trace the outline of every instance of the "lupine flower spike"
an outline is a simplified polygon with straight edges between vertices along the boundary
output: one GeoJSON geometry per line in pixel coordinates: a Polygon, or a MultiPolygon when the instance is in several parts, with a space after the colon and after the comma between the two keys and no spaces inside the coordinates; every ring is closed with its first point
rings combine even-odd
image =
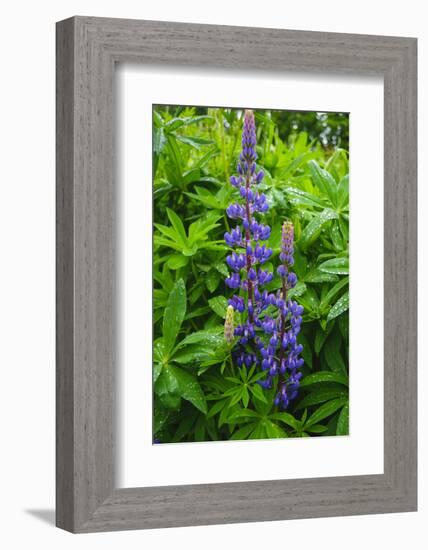
{"type": "Polygon", "coordinates": [[[228,305],[226,313],[226,316],[224,328],[224,335],[225,341],[229,344],[233,343],[234,331],[234,309],[232,305],[228,305]]]}
{"type": "Polygon", "coordinates": [[[268,390],[274,386],[277,390],[274,403],[284,410],[297,395],[301,373],[297,371],[303,364],[303,360],[298,357],[303,348],[296,342],[302,320],[303,308],[295,302],[287,299],[287,291],[296,285],[297,277],[290,269],[294,262],[294,230],[291,222],[283,222],[280,259],[281,263],[277,270],[282,282],[281,288],[276,294],[268,292],[264,287],[273,280],[273,273],[261,267],[272,257],[272,250],[263,242],[269,240],[271,228],[258,220],[269,208],[265,195],[256,189],[264,177],[263,171],[257,170],[256,135],[254,115],[251,110],[245,110],[242,138],[242,149],[237,167],[237,174],[231,177],[230,182],[239,191],[240,201],[230,205],[226,211],[229,218],[239,220],[238,226],[225,234],[225,244],[235,249],[225,260],[233,272],[225,279],[225,284],[236,292],[230,300],[225,323],[225,338],[228,343],[232,343],[233,318],[230,313],[230,308],[243,314],[243,322],[237,325],[233,333],[239,337],[233,353],[233,361],[240,367],[244,365],[249,368],[255,365],[266,371],[266,378],[259,383],[268,390]]]}

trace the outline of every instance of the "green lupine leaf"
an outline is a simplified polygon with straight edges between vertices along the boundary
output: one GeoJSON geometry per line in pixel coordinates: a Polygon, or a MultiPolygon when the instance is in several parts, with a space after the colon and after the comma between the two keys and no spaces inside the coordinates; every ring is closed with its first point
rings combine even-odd
{"type": "MultiPolygon", "coordinates": [[[[156,246],[164,246],[180,252],[184,253],[182,245],[174,241],[155,235],[154,240],[155,247],[156,246]]],[[[197,252],[197,248],[193,253],[193,254],[197,252]]],[[[190,254],[185,254],[188,255],[190,254]]]]}
{"type": "Polygon", "coordinates": [[[324,262],[318,266],[318,269],[324,272],[332,274],[341,275],[345,275],[349,274],[349,259],[346,257],[342,258],[335,258],[324,262]]]}
{"type": "Polygon", "coordinates": [[[313,368],[312,346],[310,344],[305,334],[301,333],[297,337],[298,343],[303,345],[303,350],[301,354],[303,359],[304,359],[306,365],[311,369],[313,368]]]}
{"type": "Polygon", "coordinates": [[[155,411],[154,418],[154,424],[153,429],[154,433],[158,433],[167,422],[170,415],[171,414],[169,410],[160,407],[155,411]]]}
{"type": "Polygon", "coordinates": [[[310,426],[313,425],[330,416],[340,408],[344,406],[348,401],[347,396],[342,398],[338,398],[325,403],[318,408],[308,419],[305,424],[305,429],[310,426]]]}
{"type": "Polygon", "coordinates": [[[173,438],[173,442],[178,442],[182,440],[188,433],[191,429],[197,418],[198,412],[194,414],[189,414],[184,417],[181,421],[175,433],[173,438]]]}
{"type": "Polygon", "coordinates": [[[222,296],[218,296],[218,297],[213,298],[208,301],[209,305],[214,312],[220,317],[224,319],[225,319],[228,302],[226,298],[222,296]]]}
{"type": "Polygon", "coordinates": [[[250,390],[253,395],[258,399],[263,402],[267,403],[267,400],[265,395],[260,385],[256,383],[252,386],[250,386],[250,390]]]}
{"type": "Polygon", "coordinates": [[[313,269],[305,275],[304,279],[306,283],[316,283],[331,282],[335,282],[339,279],[336,275],[328,273],[322,271],[317,268],[313,269]]]}
{"type": "Polygon", "coordinates": [[[211,119],[212,117],[205,115],[198,116],[194,116],[182,118],[172,118],[169,122],[165,124],[165,130],[169,132],[175,131],[176,129],[200,122],[202,120],[207,119],[211,119]]]}
{"type": "Polygon", "coordinates": [[[319,355],[323,346],[324,345],[327,338],[333,327],[333,325],[331,324],[324,328],[321,326],[319,324],[316,330],[314,345],[314,349],[316,354],[319,355]]]}
{"type": "Polygon", "coordinates": [[[331,240],[333,245],[335,249],[339,252],[343,251],[346,247],[347,243],[343,240],[338,220],[333,220],[330,233],[331,240]]]}
{"type": "Polygon", "coordinates": [[[215,358],[214,351],[211,349],[205,349],[199,344],[197,344],[192,346],[188,346],[182,350],[176,351],[171,359],[176,363],[184,365],[191,364],[192,367],[198,367],[204,362],[215,358]]]}
{"type": "Polygon", "coordinates": [[[205,414],[207,413],[207,405],[205,396],[195,376],[180,368],[172,366],[169,366],[166,370],[169,374],[171,378],[175,380],[176,387],[178,392],[182,398],[190,402],[198,409],[205,414]]]}
{"type": "Polygon", "coordinates": [[[156,394],[160,399],[164,406],[170,409],[177,409],[180,407],[181,399],[178,388],[177,382],[175,378],[172,374],[169,367],[162,369],[162,371],[158,377],[154,385],[154,389],[156,394]]]}
{"type": "Polygon", "coordinates": [[[242,401],[245,408],[249,407],[248,406],[250,397],[249,394],[247,386],[243,386],[242,397],[242,401]]]}
{"type": "Polygon", "coordinates": [[[315,160],[311,160],[307,163],[310,169],[312,179],[314,183],[320,191],[328,196],[333,207],[337,206],[338,194],[337,184],[331,174],[325,170],[321,168],[315,160]]]}
{"type": "Polygon", "coordinates": [[[205,282],[208,290],[212,293],[216,290],[221,280],[221,277],[216,270],[210,270],[207,274],[205,278],[205,282]]]}
{"type": "Polygon", "coordinates": [[[255,425],[253,422],[242,427],[238,430],[231,436],[231,440],[240,440],[247,439],[249,435],[254,429],[255,425]]]}
{"type": "Polygon", "coordinates": [[[183,224],[181,220],[177,214],[172,210],[168,208],[167,209],[167,214],[170,221],[173,227],[180,239],[180,240],[184,246],[187,246],[188,241],[187,238],[186,232],[183,224]]]}
{"type": "Polygon", "coordinates": [[[153,150],[157,155],[161,154],[166,143],[166,138],[164,132],[162,128],[156,128],[153,133],[153,150]]]}
{"type": "Polygon", "coordinates": [[[235,412],[229,417],[229,421],[230,423],[234,423],[238,421],[238,419],[246,418],[259,419],[260,415],[256,412],[250,409],[240,409],[235,412]]]}
{"type": "Polygon", "coordinates": [[[153,357],[154,361],[162,363],[163,362],[168,359],[166,352],[165,342],[164,342],[163,338],[159,338],[154,342],[153,351],[153,357]]]}
{"type": "Polygon", "coordinates": [[[290,299],[295,299],[301,296],[305,293],[307,289],[306,285],[302,282],[298,282],[295,287],[291,289],[288,291],[287,296],[290,299]]]}
{"type": "Polygon", "coordinates": [[[274,423],[268,420],[266,420],[264,424],[267,435],[270,438],[284,438],[288,436],[288,435],[281,427],[274,423]]]}
{"type": "Polygon", "coordinates": [[[220,412],[227,404],[227,400],[223,398],[223,400],[218,401],[212,406],[208,412],[207,417],[208,418],[210,418],[214,416],[220,412]]]}
{"type": "Polygon", "coordinates": [[[184,283],[182,279],[179,279],[175,284],[169,295],[165,309],[165,313],[163,319],[163,338],[166,352],[172,351],[186,313],[186,291],[184,283]]]}
{"type": "Polygon", "coordinates": [[[153,366],[153,382],[155,383],[157,380],[161,372],[162,368],[162,363],[155,362],[153,366]]]}
{"type": "Polygon", "coordinates": [[[326,382],[336,382],[348,387],[348,377],[341,374],[328,371],[321,371],[316,373],[310,374],[303,377],[300,383],[300,387],[305,387],[315,383],[326,382]]]}
{"type": "Polygon", "coordinates": [[[275,413],[270,415],[269,418],[271,419],[280,421],[295,429],[296,430],[298,430],[300,426],[300,422],[296,419],[290,414],[285,412],[281,412],[283,413],[275,413]]]}
{"type": "Polygon", "coordinates": [[[320,304],[320,308],[323,309],[327,306],[331,304],[331,302],[336,296],[339,292],[341,290],[349,285],[349,277],[344,277],[346,278],[343,278],[330,289],[321,301],[320,304]]]}
{"type": "Polygon", "coordinates": [[[349,403],[345,404],[340,413],[337,421],[336,434],[337,435],[348,435],[349,433],[349,403]]]}
{"type": "Polygon", "coordinates": [[[340,181],[338,187],[338,206],[342,208],[343,207],[347,205],[349,200],[349,175],[345,175],[340,181]]]}
{"type": "Polygon", "coordinates": [[[340,315],[344,312],[348,310],[349,306],[349,292],[347,292],[341,296],[331,309],[327,317],[327,321],[330,321],[334,319],[340,315]]]}
{"type": "Polygon", "coordinates": [[[186,337],[178,343],[176,349],[187,346],[193,344],[199,344],[203,347],[209,348],[211,352],[218,347],[224,345],[223,327],[217,327],[207,330],[203,330],[192,333],[186,337]]]}
{"type": "Polygon", "coordinates": [[[300,206],[308,206],[318,208],[325,208],[327,205],[325,201],[321,198],[300,189],[292,188],[287,188],[285,191],[291,202],[300,206]]]}
{"type": "Polygon", "coordinates": [[[319,424],[315,424],[317,425],[306,426],[305,428],[308,432],[312,433],[316,433],[319,434],[324,433],[328,430],[327,426],[326,426],[319,424]]]}
{"type": "Polygon", "coordinates": [[[176,254],[170,256],[167,262],[169,267],[174,270],[176,270],[187,265],[189,261],[189,258],[180,254],[176,254]]]}
{"type": "Polygon", "coordinates": [[[195,148],[199,150],[199,149],[204,146],[211,145],[215,142],[213,140],[205,139],[194,136],[185,136],[179,135],[175,135],[176,139],[177,139],[183,143],[190,145],[195,148]]]}
{"type": "Polygon", "coordinates": [[[348,393],[343,387],[343,390],[328,390],[318,389],[308,394],[300,401],[296,407],[296,410],[307,408],[307,407],[320,404],[335,398],[343,397],[347,397],[348,393]]]}
{"type": "Polygon", "coordinates": [[[301,235],[298,243],[300,247],[304,250],[306,250],[310,244],[316,240],[325,226],[330,220],[338,218],[338,214],[331,209],[327,208],[319,214],[315,215],[309,223],[304,229],[301,235]]]}
{"type": "Polygon", "coordinates": [[[192,168],[192,169],[185,171],[182,176],[183,183],[187,186],[188,184],[199,181],[201,177],[201,171],[197,168],[192,168]]]}
{"type": "Polygon", "coordinates": [[[332,371],[346,375],[347,374],[345,363],[341,354],[340,348],[341,346],[341,335],[337,328],[329,335],[322,352],[326,362],[328,366],[332,371]]]}

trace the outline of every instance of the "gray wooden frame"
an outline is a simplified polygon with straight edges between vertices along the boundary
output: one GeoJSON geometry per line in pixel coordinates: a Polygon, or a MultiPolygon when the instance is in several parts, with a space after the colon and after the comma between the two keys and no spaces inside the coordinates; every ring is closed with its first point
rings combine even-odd
{"type": "Polygon", "coordinates": [[[57,479],[57,526],[73,532],[84,532],[289,519],[328,516],[414,511],[417,506],[416,249],[416,39],[129,20],[76,17],[57,23],[57,479]],[[115,62],[203,66],[264,71],[334,72],[344,74],[381,75],[384,79],[385,117],[384,138],[385,225],[384,400],[384,473],[379,475],[120,489],[114,487],[114,363],[115,216],[113,99],[115,62]]]}

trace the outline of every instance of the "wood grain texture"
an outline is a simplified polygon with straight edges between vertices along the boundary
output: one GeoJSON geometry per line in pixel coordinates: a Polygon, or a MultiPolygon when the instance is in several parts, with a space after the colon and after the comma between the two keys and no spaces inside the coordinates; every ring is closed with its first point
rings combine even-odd
{"type": "Polygon", "coordinates": [[[416,296],[416,39],[407,38],[326,33],[144,21],[76,17],[57,23],[57,525],[72,532],[82,532],[289,519],[296,518],[409,511],[416,510],[417,491],[416,406],[416,296]],[[269,71],[327,72],[383,76],[385,95],[385,228],[384,241],[385,257],[384,372],[385,376],[384,475],[377,475],[184,486],[120,489],[114,487],[115,430],[114,413],[115,323],[115,208],[113,102],[115,62],[269,71]]]}

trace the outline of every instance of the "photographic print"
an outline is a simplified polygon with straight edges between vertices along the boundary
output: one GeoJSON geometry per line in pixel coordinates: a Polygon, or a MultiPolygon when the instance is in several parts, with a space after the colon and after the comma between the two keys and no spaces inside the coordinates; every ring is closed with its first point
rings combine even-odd
{"type": "Polygon", "coordinates": [[[153,105],[153,444],[284,438],[341,436],[349,434],[349,113],[193,106],[153,105]]]}

